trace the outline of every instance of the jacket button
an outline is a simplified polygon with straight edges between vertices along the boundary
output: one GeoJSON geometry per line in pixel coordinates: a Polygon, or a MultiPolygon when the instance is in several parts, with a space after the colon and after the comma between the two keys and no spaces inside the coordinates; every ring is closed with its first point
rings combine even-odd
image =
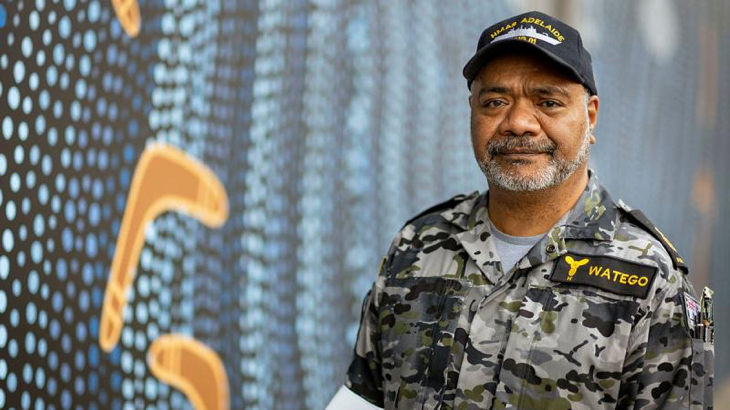
{"type": "Polygon", "coordinates": [[[551,244],[546,247],[546,251],[549,253],[552,253],[556,251],[556,246],[551,244]]]}

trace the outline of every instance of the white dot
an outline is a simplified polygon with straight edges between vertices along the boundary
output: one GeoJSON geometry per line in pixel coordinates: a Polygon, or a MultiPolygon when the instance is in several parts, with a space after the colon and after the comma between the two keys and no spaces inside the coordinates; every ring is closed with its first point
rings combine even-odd
{"type": "Polygon", "coordinates": [[[49,190],[45,184],[41,184],[41,185],[38,191],[38,195],[39,201],[42,205],[46,205],[48,201],[49,194],[49,190]]]}
{"type": "Polygon", "coordinates": [[[100,7],[98,2],[94,1],[89,4],[88,13],[89,22],[94,23],[98,20],[100,13],[100,7]]]}
{"type": "Polygon", "coordinates": [[[11,189],[13,192],[17,192],[20,190],[21,186],[21,180],[19,175],[15,172],[11,174],[10,179],[10,185],[11,189]]]}
{"type": "Polygon", "coordinates": [[[26,122],[23,121],[22,120],[18,126],[18,135],[21,140],[26,140],[28,136],[29,128],[26,122]]]}
{"type": "Polygon", "coordinates": [[[13,122],[11,117],[10,116],[6,116],[3,120],[2,125],[2,129],[3,135],[6,139],[10,139],[13,133],[13,122]]]}
{"type": "Polygon", "coordinates": [[[71,22],[69,16],[65,16],[60,19],[59,24],[59,35],[63,38],[65,39],[69,37],[71,33],[71,22]]]}
{"type": "Polygon", "coordinates": [[[96,46],[96,35],[94,31],[90,29],[85,32],[83,41],[85,49],[89,52],[92,52],[96,46]]]}
{"type": "MultiPolygon", "coordinates": [[[[29,159],[32,165],[37,165],[39,160],[40,160],[40,150],[38,146],[34,144],[31,148],[29,152],[29,159]]],[[[44,118],[41,116],[37,118],[44,118]]]]}
{"type": "MultiPolygon", "coordinates": [[[[26,36],[23,40],[21,44],[21,48],[23,55],[28,59],[31,55],[33,50],[33,46],[31,38],[26,36]]],[[[34,31],[36,29],[32,27],[32,22],[34,14],[35,12],[36,21],[38,20],[37,15],[37,11],[36,13],[35,11],[31,13],[31,27],[34,31]]],[[[36,26],[37,28],[37,23],[36,26]]]]}
{"type": "Polygon", "coordinates": [[[39,13],[35,10],[33,10],[30,15],[29,20],[31,30],[35,31],[36,30],[38,29],[40,21],[39,13]]]}
{"type": "Polygon", "coordinates": [[[90,74],[91,68],[91,61],[88,55],[85,54],[80,58],[79,63],[79,69],[82,76],[87,76],[90,74]]]}
{"type": "Polygon", "coordinates": [[[58,138],[57,130],[53,127],[49,129],[48,136],[48,141],[50,146],[54,146],[57,142],[58,138]]]}
{"type": "Polygon", "coordinates": [[[20,83],[24,79],[25,73],[25,66],[22,60],[17,60],[14,66],[14,78],[16,83],[20,83]]]}
{"type": "Polygon", "coordinates": [[[39,83],[39,77],[37,73],[34,72],[29,75],[29,83],[31,90],[35,91],[38,87],[39,83]]]}
{"type": "Polygon", "coordinates": [[[42,246],[38,241],[34,241],[32,245],[31,246],[31,257],[34,263],[36,263],[36,264],[40,263],[43,257],[43,250],[42,246]]]}
{"type": "Polygon", "coordinates": [[[75,90],[77,98],[81,99],[85,97],[86,93],[86,83],[83,79],[79,79],[76,83],[75,90]]]}
{"type": "Polygon", "coordinates": [[[36,236],[40,237],[43,235],[45,227],[45,221],[43,217],[39,214],[38,213],[34,219],[33,226],[34,234],[35,232],[36,236]]]}
{"type": "Polygon", "coordinates": [[[71,11],[75,8],[76,4],[76,1],[74,0],[64,0],[64,5],[67,11],[71,11]]]}
{"type": "MultiPolygon", "coordinates": [[[[52,39],[52,34],[50,30],[51,29],[46,29],[43,34],[43,44],[47,46],[51,43],[52,39]]],[[[51,20],[49,17],[49,21],[51,20]]]]}
{"type": "Polygon", "coordinates": [[[16,204],[12,201],[8,201],[6,204],[5,208],[6,212],[6,216],[9,221],[13,221],[14,220],[17,213],[16,204]]]}
{"type": "Polygon", "coordinates": [[[14,110],[18,108],[20,104],[20,93],[17,87],[13,86],[12,85],[8,91],[8,103],[10,107],[14,110]]]}
{"type": "Polygon", "coordinates": [[[9,272],[9,260],[7,256],[6,255],[2,255],[1,257],[0,255],[0,278],[4,280],[8,278],[9,272]]]}
{"type": "Polygon", "coordinates": [[[39,115],[36,117],[35,126],[36,134],[40,135],[44,133],[46,125],[45,118],[43,115],[39,115]]]}
{"type": "Polygon", "coordinates": [[[71,104],[71,116],[74,121],[79,121],[81,116],[81,106],[78,100],[74,100],[71,104]]]}
{"type": "Polygon", "coordinates": [[[23,163],[24,157],[24,151],[23,146],[19,145],[15,147],[14,154],[15,163],[19,165],[23,163]]]}
{"type": "Polygon", "coordinates": [[[61,43],[56,43],[53,50],[53,59],[55,64],[59,66],[63,63],[64,57],[65,56],[64,47],[61,43]]]}
{"type": "Polygon", "coordinates": [[[39,96],[39,104],[42,109],[45,110],[47,109],[50,103],[50,93],[45,89],[43,90],[42,90],[39,96]]]}
{"type": "Polygon", "coordinates": [[[74,65],[75,59],[73,54],[70,53],[66,55],[65,60],[65,66],[66,70],[70,72],[74,67],[74,65]]]}
{"type": "Polygon", "coordinates": [[[49,155],[44,155],[41,166],[43,174],[46,175],[50,175],[50,174],[52,170],[52,161],[49,155]]]}
{"type": "Polygon", "coordinates": [[[53,109],[53,113],[55,118],[60,118],[63,113],[63,105],[61,101],[55,101],[54,104],[53,109]]]}
{"type": "Polygon", "coordinates": [[[12,232],[10,229],[5,229],[3,233],[2,240],[3,246],[7,253],[8,252],[12,251],[12,250],[14,246],[14,240],[12,232]]]}
{"type": "MultiPolygon", "coordinates": [[[[71,160],[71,154],[70,150],[66,147],[64,147],[61,152],[61,164],[64,168],[68,168],[70,166],[71,160]]],[[[60,176],[63,181],[63,174],[59,174],[57,177],[57,186],[58,184],[58,179],[60,176]]],[[[62,190],[64,188],[62,188],[58,190],[62,190]]]]}
{"type": "MultiPolygon", "coordinates": [[[[30,200],[28,197],[24,197],[22,201],[22,206],[21,206],[23,214],[26,215],[30,212],[30,200]]],[[[27,229],[25,225],[21,225],[20,229],[20,233],[24,236],[23,240],[25,240],[25,236],[27,233],[27,229]]],[[[32,189],[32,186],[28,187],[32,189]]],[[[33,172],[32,170],[28,172],[33,172]]]]}
{"type": "Polygon", "coordinates": [[[28,96],[26,96],[23,101],[23,112],[26,114],[30,114],[30,113],[32,110],[33,104],[31,98],[28,96]]]}
{"type": "Polygon", "coordinates": [[[41,49],[40,51],[39,49],[36,55],[36,63],[38,66],[42,66],[45,64],[45,60],[46,56],[45,55],[45,51],[41,49]]]}
{"type": "MultiPolygon", "coordinates": [[[[26,175],[26,185],[29,189],[33,189],[35,186],[36,181],[36,177],[35,173],[31,168],[26,175]]],[[[24,198],[24,206],[25,204],[30,202],[25,200],[28,198],[24,198]]]]}

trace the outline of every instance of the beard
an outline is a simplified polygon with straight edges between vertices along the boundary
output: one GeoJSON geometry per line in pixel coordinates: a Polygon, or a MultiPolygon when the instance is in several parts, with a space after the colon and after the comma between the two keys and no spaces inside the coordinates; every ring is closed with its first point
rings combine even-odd
{"type": "MultiPolygon", "coordinates": [[[[501,140],[490,140],[485,147],[485,156],[478,163],[480,168],[486,177],[490,186],[497,186],[503,189],[516,192],[525,192],[541,190],[559,185],[568,178],[582,165],[587,161],[589,154],[590,137],[592,132],[587,120],[586,129],[579,151],[573,159],[561,159],[554,157],[557,146],[554,142],[548,139],[543,141],[534,141],[529,137],[520,136],[501,140]],[[521,149],[549,154],[550,158],[547,165],[531,175],[524,176],[504,168],[497,162],[496,156],[514,149],[521,149]]],[[[521,160],[511,161],[512,165],[526,164],[528,162],[521,160]]]]}

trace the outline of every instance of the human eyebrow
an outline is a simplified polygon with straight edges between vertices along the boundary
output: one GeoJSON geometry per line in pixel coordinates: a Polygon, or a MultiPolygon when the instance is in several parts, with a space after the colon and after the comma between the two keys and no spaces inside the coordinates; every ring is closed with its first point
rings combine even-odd
{"type": "Polygon", "coordinates": [[[570,98],[570,95],[566,89],[562,87],[551,85],[547,85],[530,88],[529,92],[531,94],[536,95],[544,97],[551,97],[557,95],[561,95],[566,98],[570,98]]]}
{"type": "Polygon", "coordinates": [[[489,93],[500,94],[504,94],[508,93],[508,91],[506,87],[485,85],[479,91],[478,96],[480,97],[485,94],[491,94],[489,93]]]}

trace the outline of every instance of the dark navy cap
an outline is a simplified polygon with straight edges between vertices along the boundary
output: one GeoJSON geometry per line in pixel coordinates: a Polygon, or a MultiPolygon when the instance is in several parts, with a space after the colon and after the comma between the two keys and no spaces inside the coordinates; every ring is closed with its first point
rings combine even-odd
{"type": "Polygon", "coordinates": [[[476,52],[463,69],[463,74],[470,89],[474,79],[487,62],[500,53],[509,50],[519,44],[524,47],[528,47],[542,54],[564,68],[589,90],[592,95],[598,95],[593,74],[590,54],[584,47],[579,32],[575,29],[557,19],[543,13],[535,11],[531,11],[502,21],[491,26],[483,31],[479,39],[476,52]]]}

